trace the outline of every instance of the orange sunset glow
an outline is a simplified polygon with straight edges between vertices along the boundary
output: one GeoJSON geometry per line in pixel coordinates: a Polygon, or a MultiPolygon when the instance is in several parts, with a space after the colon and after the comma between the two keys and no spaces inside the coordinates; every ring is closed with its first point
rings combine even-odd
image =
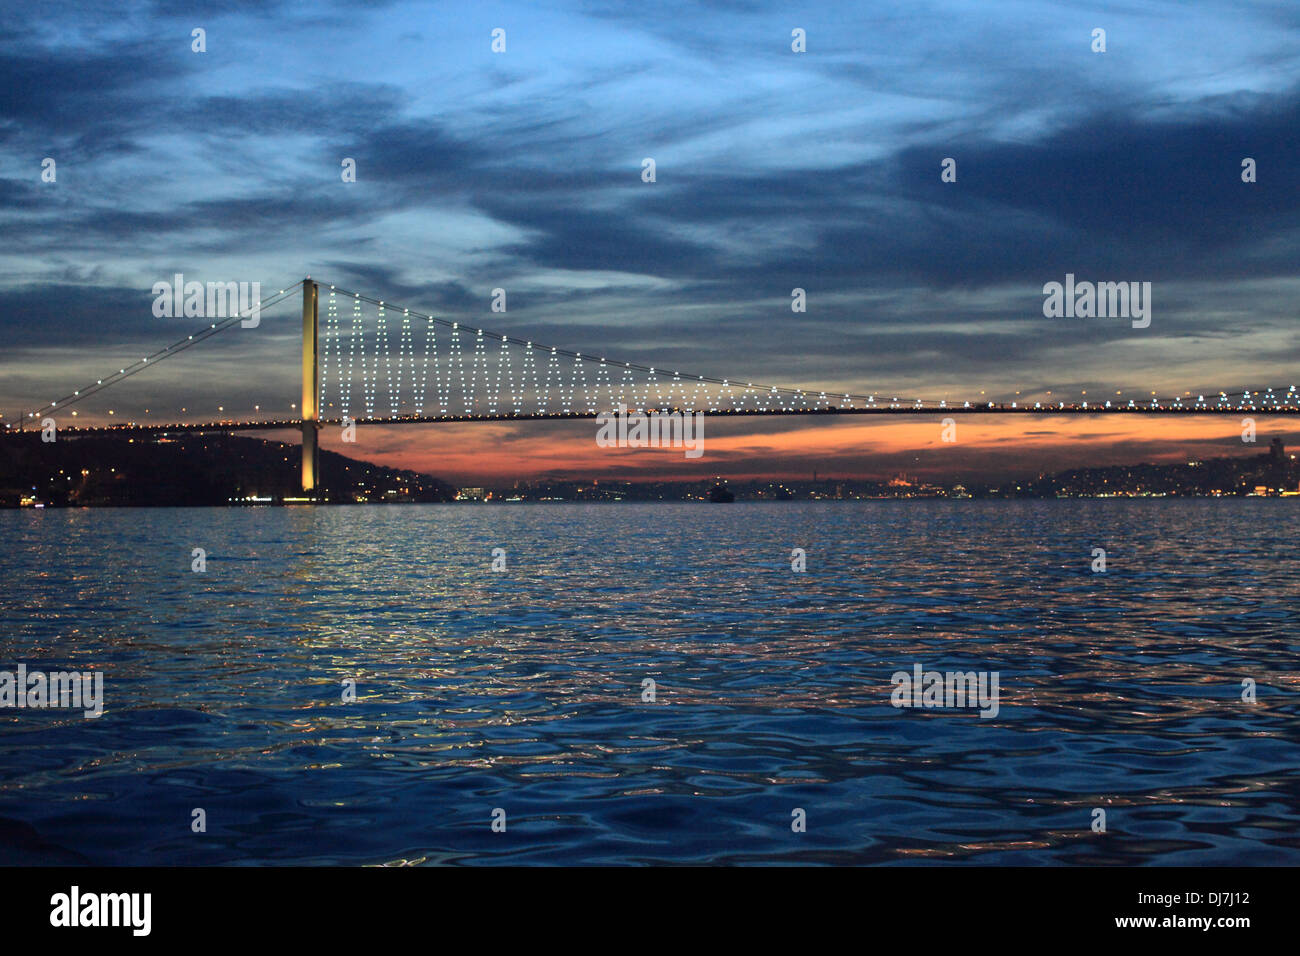
{"type": "MultiPolygon", "coordinates": [[[[1259,442],[1243,444],[1237,420],[1206,417],[1155,418],[1119,415],[1092,417],[959,416],[956,443],[943,443],[939,419],[877,419],[858,417],[834,421],[804,418],[782,419],[780,431],[769,422],[706,420],[703,457],[689,462],[678,449],[604,449],[594,445],[595,422],[453,423],[418,427],[373,425],[358,427],[356,444],[340,442],[335,428],[322,430],[322,448],[391,466],[420,471],[460,484],[553,476],[663,480],[721,476],[761,478],[805,477],[815,470],[824,475],[882,478],[901,472],[926,477],[960,480],[977,473],[1013,478],[1069,468],[1138,461],[1175,461],[1179,458],[1258,453],[1273,435],[1289,436],[1294,423],[1282,418],[1257,417],[1259,442]]],[[[287,433],[273,437],[292,442],[297,436],[287,433]]]]}

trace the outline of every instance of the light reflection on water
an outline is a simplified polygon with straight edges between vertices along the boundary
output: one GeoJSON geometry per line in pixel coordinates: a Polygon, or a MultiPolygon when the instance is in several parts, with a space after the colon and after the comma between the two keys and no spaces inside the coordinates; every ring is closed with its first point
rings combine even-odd
{"type": "Polygon", "coordinates": [[[0,511],[0,665],[105,670],[105,716],[93,721],[59,711],[0,711],[0,862],[191,863],[395,863],[878,862],[1300,864],[1300,775],[1296,727],[1297,506],[1287,499],[1226,501],[870,502],[707,505],[404,506],[319,509],[0,511]],[[890,675],[919,661],[928,669],[1000,671],[1000,714],[891,708],[890,675]],[[1090,573],[1092,547],[1107,548],[1108,574],[1090,573]],[[508,549],[507,573],[489,572],[492,547],[508,549]],[[791,548],[807,549],[808,573],[790,572],[791,548]],[[192,808],[207,810],[208,833],[190,833],[192,808]],[[207,573],[190,572],[192,548],[207,549],[207,573]],[[1090,831],[1094,807],[1107,809],[1108,834],[1090,831]],[[807,810],[808,832],[791,833],[792,808],[807,810]],[[493,807],[507,810],[507,833],[490,831],[493,807]],[[1257,682],[1258,703],[1241,702],[1242,678],[1257,682]],[[645,677],[658,682],[657,704],[640,701],[645,677]],[[341,681],[357,680],[357,702],[341,702],[341,681]]]}

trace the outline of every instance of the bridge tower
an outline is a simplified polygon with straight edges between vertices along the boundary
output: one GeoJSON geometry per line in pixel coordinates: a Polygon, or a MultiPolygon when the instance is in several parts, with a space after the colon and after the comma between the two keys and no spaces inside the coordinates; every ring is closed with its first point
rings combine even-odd
{"type": "Polygon", "coordinates": [[[312,495],[316,490],[319,471],[318,436],[318,403],[319,389],[317,356],[318,318],[318,284],[308,278],[303,281],[302,386],[301,402],[302,452],[302,490],[305,495],[312,495]]]}

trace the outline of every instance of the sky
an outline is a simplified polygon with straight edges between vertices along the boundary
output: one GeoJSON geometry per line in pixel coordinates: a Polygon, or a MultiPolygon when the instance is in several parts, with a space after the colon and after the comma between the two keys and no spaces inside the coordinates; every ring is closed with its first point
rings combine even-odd
{"type": "MultiPolygon", "coordinates": [[[[154,316],[152,286],[181,272],[190,281],[257,281],[270,292],[308,276],[447,318],[570,349],[699,374],[797,387],[955,399],[1183,395],[1297,384],[1296,302],[1300,283],[1300,4],[1280,2],[779,3],[280,3],[4,3],[0,12],[0,403],[5,422],[195,330],[195,320],[154,316]],[[1119,319],[1045,318],[1043,286],[1072,273],[1082,280],[1151,282],[1151,327],[1119,319]],[[493,288],[508,290],[507,313],[490,312],[493,288]],[[792,289],[806,289],[807,312],[791,311],[792,289]],[[956,181],[941,180],[943,159],[955,159],[956,181]],[[1242,182],[1244,158],[1255,160],[1256,182],[1242,182]],[[341,177],[343,159],[355,159],[356,182],[341,177]],[[643,182],[643,159],[655,160],[655,182],[643,182]],[[793,30],[805,31],[806,51],[792,50],[793,30]],[[55,182],[42,180],[44,159],[54,159],[55,182]]],[[[588,422],[361,427],[355,446],[325,434],[322,446],[468,484],[549,475],[639,478],[705,476],[1016,476],[1067,467],[1243,452],[1235,419],[963,419],[956,444],[942,443],[937,419],[788,418],[709,421],[704,457],[690,462],[679,451],[598,448],[588,422]]],[[[298,400],[298,314],[293,303],[77,406],[80,421],[240,415],[287,409],[298,400]]],[[[1260,420],[1261,436],[1300,441],[1290,422],[1260,420]]]]}

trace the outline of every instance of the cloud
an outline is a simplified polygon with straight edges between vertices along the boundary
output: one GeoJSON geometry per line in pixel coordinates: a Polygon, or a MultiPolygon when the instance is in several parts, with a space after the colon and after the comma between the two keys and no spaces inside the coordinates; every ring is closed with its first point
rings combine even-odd
{"type": "MultiPolygon", "coordinates": [[[[1178,13],[1131,2],[1106,7],[1113,52],[1091,55],[1078,16],[993,3],[976,16],[963,6],[932,2],[885,16],[817,3],[794,14],[771,2],[725,2],[650,10],[571,3],[540,12],[510,3],[491,14],[510,26],[510,53],[490,53],[487,13],[440,20],[408,5],[303,7],[285,3],[160,4],[120,14],[61,4],[0,40],[0,228],[18,240],[0,253],[0,348],[27,368],[0,381],[0,404],[62,389],[64,376],[107,356],[168,340],[148,311],[150,284],[179,270],[194,278],[291,283],[305,273],[414,308],[587,353],[737,380],[939,398],[1168,392],[1290,383],[1300,350],[1292,331],[1297,278],[1300,85],[1296,13],[1283,4],[1244,9],[1215,0],[1178,13]],[[1154,283],[1153,326],[1140,332],[1123,322],[1044,320],[1041,286],[1064,276],[1154,283]],[[209,28],[209,54],[189,52],[191,25],[209,28]],[[808,29],[809,53],[789,52],[791,26],[808,29]],[[508,313],[487,310],[495,287],[509,290],[508,313]],[[59,161],[58,183],[39,180],[45,155],[59,161]],[[1257,160],[1258,183],[1240,181],[1242,157],[1257,160]],[[957,159],[957,183],[941,182],[939,161],[957,159]],[[357,183],[341,182],[342,157],[357,159],[357,183]],[[641,159],[656,158],[658,182],[641,182],[641,159]],[[790,312],[793,288],[807,290],[808,312],[790,312]]],[[[292,354],[292,322],[217,346],[232,390],[264,387],[270,354],[292,354]]],[[[787,425],[768,421],[763,433],[781,439],[787,425]]],[[[184,404],[184,378],[166,402],[184,404]]]]}

